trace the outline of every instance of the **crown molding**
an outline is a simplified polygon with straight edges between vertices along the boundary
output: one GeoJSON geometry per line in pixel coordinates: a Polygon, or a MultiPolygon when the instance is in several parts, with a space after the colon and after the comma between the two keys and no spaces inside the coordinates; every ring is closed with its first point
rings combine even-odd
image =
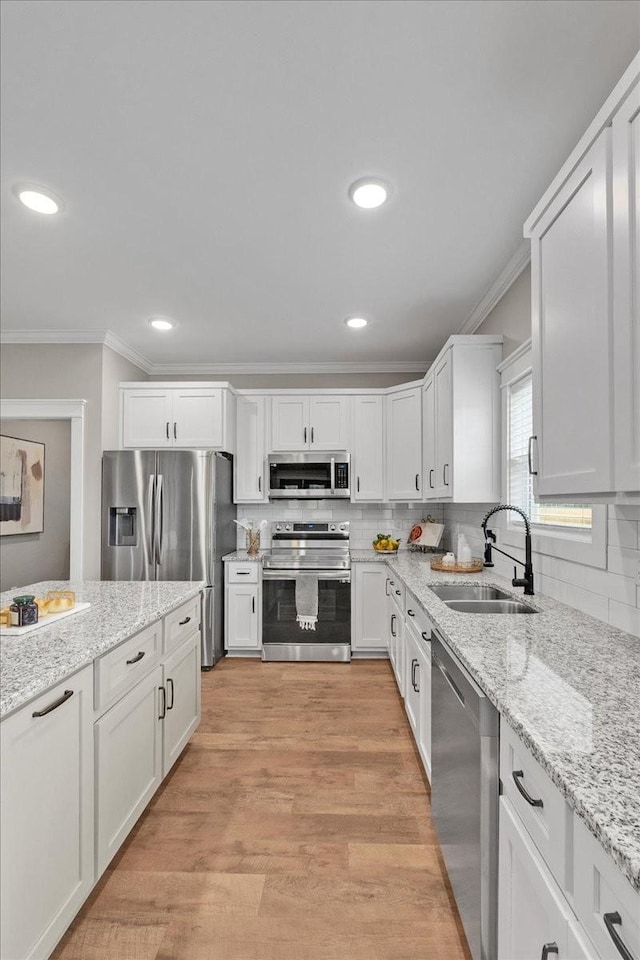
{"type": "Polygon", "coordinates": [[[202,364],[151,364],[151,375],[195,375],[212,374],[228,376],[237,375],[306,374],[342,373],[353,374],[376,373],[424,373],[431,365],[432,361],[428,360],[409,361],[349,362],[330,361],[326,362],[288,362],[282,363],[262,362],[237,362],[202,364]]]}
{"type": "Polygon", "coordinates": [[[499,301],[527,266],[530,260],[530,244],[529,240],[522,240],[515,252],[478,302],[457,332],[461,334],[473,334],[479,327],[499,301]]]}
{"type": "Polygon", "coordinates": [[[107,330],[105,333],[103,343],[112,350],[138,367],[148,374],[152,374],[154,365],[147,357],[140,353],[115,334],[107,330]]]}
{"type": "Polygon", "coordinates": [[[344,361],[312,362],[288,362],[280,363],[266,362],[176,363],[154,363],[133,348],[118,336],[110,331],[20,330],[3,330],[0,334],[0,342],[10,343],[77,344],[101,344],[108,347],[150,375],[178,376],[183,375],[234,375],[309,374],[344,373],[349,374],[382,373],[425,373],[434,361],[428,360],[353,362],[344,361]]]}
{"type": "Polygon", "coordinates": [[[137,351],[115,334],[108,330],[97,331],[79,330],[5,330],[0,331],[0,343],[77,344],[98,344],[106,346],[141,369],[149,375],[152,371],[152,365],[148,359],[137,351]]]}

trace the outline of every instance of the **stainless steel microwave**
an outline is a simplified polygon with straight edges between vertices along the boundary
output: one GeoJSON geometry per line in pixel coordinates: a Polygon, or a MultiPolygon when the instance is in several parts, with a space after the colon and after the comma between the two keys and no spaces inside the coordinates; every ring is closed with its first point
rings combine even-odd
{"type": "Polygon", "coordinates": [[[350,456],[344,452],[304,452],[302,453],[272,454],[268,456],[269,482],[269,499],[311,499],[350,498],[350,456]]]}

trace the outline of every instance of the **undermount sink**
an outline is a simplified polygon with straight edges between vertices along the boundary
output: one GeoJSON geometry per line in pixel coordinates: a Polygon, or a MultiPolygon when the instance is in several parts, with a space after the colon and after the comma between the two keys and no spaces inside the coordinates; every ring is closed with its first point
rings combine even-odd
{"type": "Polygon", "coordinates": [[[532,614],[537,612],[536,610],[521,601],[515,600],[449,600],[444,603],[453,611],[477,614],[532,614]]]}
{"type": "Polygon", "coordinates": [[[429,587],[450,609],[459,612],[493,614],[530,614],[538,612],[522,601],[515,599],[508,593],[498,588],[486,585],[452,584],[440,584],[429,587]]]}
{"type": "Polygon", "coordinates": [[[512,600],[511,595],[500,589],[493,586],[485,585],[459,584],[440,584],[429,587],[438,597],[444,601],[463,601],[512,600]]]}

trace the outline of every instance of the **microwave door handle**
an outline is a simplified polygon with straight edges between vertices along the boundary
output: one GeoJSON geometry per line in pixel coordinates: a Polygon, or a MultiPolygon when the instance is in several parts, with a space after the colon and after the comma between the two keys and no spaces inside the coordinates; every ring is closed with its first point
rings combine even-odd
{"type": "Polygon", "coordinates": [[[335,496],[335,458],[331,456],[330,465],[330,470],[331,492],[331,496],[335,496]]]}

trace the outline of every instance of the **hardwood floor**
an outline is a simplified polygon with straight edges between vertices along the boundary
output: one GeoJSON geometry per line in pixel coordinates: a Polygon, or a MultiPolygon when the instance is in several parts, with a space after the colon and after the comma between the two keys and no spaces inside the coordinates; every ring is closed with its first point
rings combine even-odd
{"type": "Polygon", "coordinates": [[[429,794],[388,661],[357,661],[346,664],[281,664],[228,658],[203,677],[203,714],[200,728],[57,949],[54,960],[470,960],[443,868],[430,817],[429,794]]]}

